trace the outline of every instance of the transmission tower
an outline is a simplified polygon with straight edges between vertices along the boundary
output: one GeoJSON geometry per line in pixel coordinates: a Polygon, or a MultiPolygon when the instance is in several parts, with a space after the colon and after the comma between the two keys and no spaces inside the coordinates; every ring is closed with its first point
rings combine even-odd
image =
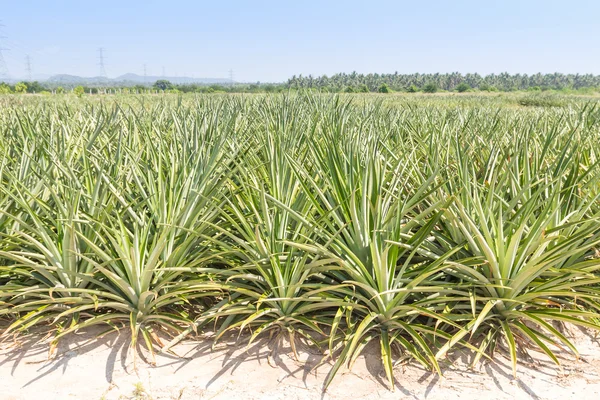
{"type": "Polygon", "coordinates": [[[162,70],[162,76],[163,78],[166,77],[165,68],[163,65],[162,70]]]}
{"type": "Polygon", "coordinates": [[[143,64],[144,76],[144,84],[148,83],[147,82],[147,65],[145,64],[143,64]]]}
{"type": "MultiPolygon", "coordinates": [[[[2,51],[7,51],[10,49],[3,47],[2,46],[2,39],[6,39],[6,36],[0,36],[0,81],[8,79],[10,76],[8,68],[6,63],[4,59],[2,51]]],[[[2,28],[5,26],[0,23],[0,28],[2,28]]]]}
{"type": "Polygon", "coordinates": [[[229,72],[229,79],[230,85],[232,85],[233,87],[234,81],[234,72],[231,68],[228,72],[229,72]]]}
{"type": "Polygon", "coordinates": [[[98,47],[99,57],[99,62],[98,64],[100,68],[100,76],[105,78],[107,77],[104,60],[105,60],[104,53],[105,48],[101,47],[99,49],[98,47]]]}
{"type": "Polygon", "coordinates": [[[31,59],[29,55],[26,55],[26,68],[28,81],[32,82],[32,72],[31,63],[31,59]]]}

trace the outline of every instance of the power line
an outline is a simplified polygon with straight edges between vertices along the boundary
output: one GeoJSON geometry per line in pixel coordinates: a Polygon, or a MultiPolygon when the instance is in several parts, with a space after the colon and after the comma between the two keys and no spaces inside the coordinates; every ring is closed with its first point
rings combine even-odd
{"type": "MultiPolygon", "coordinates": [[[[6,36],[0,36],[0,80],[9,79],[10,77],[9,71],[5,60],[2,51],[7,51],[10,49],[3,47],[2,46],[2,39],[6,39],[6,36]]],[[[2,28],[6,25],[4,25],[0,23],[0,28],[2,28]]]]}
{"type": "Polygon", "coordinates": [[[98,47],[99,57],[99,62],[98,64],[100,68],[100,76],[106,78],[107,76],[105,68],[105,64],[104,62],[105,58],[104,53],[105,48],[101,47],[99,49],[98,47]]]}
{"type": "MultiPolygon", "coordinates": [[[[10,76],[9,71],[2,52],[4,51],[8,51],[9,49],[8,48],[0,47],[0,79],[6,79],[10,78],[10,76]]],[[[1,37],[0,37],[1,40],[3,38],[1,37]]]]}
{"type": "Polygon", "coordinates": [[[32,81],[32,75],[31,60],[30,56],[27,53],[26,58],[26,68],[28,81],[32,81]]]}

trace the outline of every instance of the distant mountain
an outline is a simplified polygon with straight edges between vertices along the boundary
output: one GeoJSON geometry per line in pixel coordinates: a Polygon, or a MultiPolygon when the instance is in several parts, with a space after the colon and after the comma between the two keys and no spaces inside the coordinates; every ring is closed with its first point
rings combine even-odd
{"type": "Polygon", "coordinates": [[[147,85],[152,85],[155,81],[163,79],[178,84],[190,84],[194,83],[201,84],[207,84],[230,83],[229,79],[223,78],[202,78],[182,77],[142,76],[132,73],[128,73],[114,78],[109,78],[97,76],[95,77],[86,77],[64,74],[53,75],[45,81],[51,84],[74,85],[105,85],[109,86],[114,85],[134,85],[138,84],[147,85]]]}
{"type": "Polygon", "coordinates": [[[32,76],[32,80],[35,81],[45,81],[49,79],[53,75],[47,74],[33,74],[32,76]]]}
{"type": "Polygon", "coordinates": [[[36,81],[40,82],[48,80],[51,76],[52,75],[46,74],[33,74],[30,80],[29,77],[25,76],[16,76],[4,77],[0,77],[0,82],[4,81],[10,83],[15,83],[23,81],[36,81]]]}
{"type": "Polygon", "coordinates": [[[49,78],[45,81],[49,83],[72,84],[94,84],[109,83],[113,80],[105,77],[82,77],[73,75],[63,74],[57,74],[59,75],[54,75],[49,78]]]}
{"type": "Polygon", "coordinates": [[[117,77],[113,79],[114,81],[127,82],[139,82],[137,83],[151,82],[152,83],[158,80],[167,80],[173,83],[201,83],[205,84],[222,83],[230,83],[229,79],[223,78],[202,78],[184,77],[162,76],[148,76],[144,77],[133,73],[128,73],[117,77]]]}

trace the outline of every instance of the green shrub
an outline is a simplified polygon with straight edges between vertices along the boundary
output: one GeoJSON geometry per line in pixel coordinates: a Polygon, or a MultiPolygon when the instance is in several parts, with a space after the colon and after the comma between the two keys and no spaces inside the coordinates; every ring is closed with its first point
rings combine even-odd
{"type": "Polygon", "coordinates": [[[462,82],[458,85],[457,85],[456,89],[459,93],[463,93],[471,89],[469,85],[467,83],[463,82],[462,82]]]}
{"type": "Polygon", "coordinates": [[[386,83],[384,83],[379,86],[378,91],[380,93],[391,93],[391,89],[389,87],[386,83]]]}
{"type": "Polygon", "coordinates": [[[153,86],[155,89],[165,91],[170,90],[174,88],[173,84],[170,81],[166,80],[157,80],[154,84],[153,86]]]}
{"type": "Polygon", "coordinates": [[[439,89],[436,83],[434,82],[427,82],[423,88],[423,91],[426,93],[436,93],[438,90],[439,89]]]}
{"type": "Polygon", "coordinates": [[[27,84],[24,82],[20,82],[15,85],[15,92],[21,94],[23,94],[27,92],[27,88],[28,88],[27,84]]]}
{"type": "Polygon", "coordinates": [[[83,86],[78,86],[73,89],[73,93],[78,97],[82,97],[85,93],[83,86]]]}
{"type": "Polygon", "coordinates": [[[12,91],[9,85],[5,83],[0,83],[0,94],[8,94],[12,93],[12,91]]]}

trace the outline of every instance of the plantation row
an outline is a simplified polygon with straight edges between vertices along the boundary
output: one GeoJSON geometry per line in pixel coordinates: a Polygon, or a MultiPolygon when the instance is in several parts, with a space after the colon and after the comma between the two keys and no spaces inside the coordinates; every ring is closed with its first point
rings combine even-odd
{"type": "Polygon", "coordinates": [[[462,74],[457,72],[448,73],[406,74],[395,73],[391,74],[361,74],[354,72],[349,74],[340,73],[329,76],[294,76],[287,81],[287,86],[293,88],[317,88],[341,91],[349,88],[353,88],[360,92],[362,87],[373,92],[382,85],[388,86],[392,89],[412,92],[421,90],[428,91],[434,89],[465,91],[472,87],[484,91],[492,91],[539,90],[543,89],[566,90],[590,89],[600,86],[600,76],[589,74],[571,74],[551,73],[543,74],[539,73],[530,75],[524,74],[512,74],[506,73],[482,75],[475,73],[462,74]]]}
{"type": "Polygon", "coordinates": [[[518,349],[537,348],[556,362],[556,348],[577,349],[552,323],[567,322],[600,329],[599,195],[600,113],[596,105],[579,102],[553,109],[518,109],[474,102],[456,107],[438,107],[422,103],[392,104],[340,97],[295,95],[252,97],[215,96],[107,101],[8,99],[0,110],[0,320],[4,337],[38,326],[54,329],[53,343],[71,332],[97,324],[131,327],[133,347],[142,342],[151,352],[164,346],[158,337],[166,333],[176,338],[167,347],[196,330],[214,330],[216,340],[231,331],[248,333],[249,341],[272,334],[275,340],[307,341],[335,360],[326,386],[341,366],[352,363],[367,344],[378,341],[387,377],[392,385],[394,361],[409,356],[430,370],[441,371],[439,363],[450,350],[465,346],[475,352],[475,362],[501,348],[509,354],[516,369],[518,349]]]}

